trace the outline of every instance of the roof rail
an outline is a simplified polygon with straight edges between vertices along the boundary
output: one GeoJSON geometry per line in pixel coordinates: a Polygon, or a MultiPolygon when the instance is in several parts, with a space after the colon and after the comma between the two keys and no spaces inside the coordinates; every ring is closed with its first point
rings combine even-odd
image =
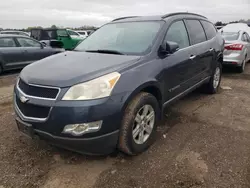
{"type": "Polygon", "coordinates": [[[112,22],[124,19],[137,17],[139,16],[126,16],[128,17],[123,17],[117,18],[113,20],[112,21],[112,22]]]}
{"type": "Polygon", "coordinates": [[[202,17],[206,19],[208,18],[206,17],[198,14],[186,12],[176,12],[178,13],[173,13],[167,14],[162,16],[163,19],[171,16],[179,15],[184,14],[198,16],[202,17]]]}

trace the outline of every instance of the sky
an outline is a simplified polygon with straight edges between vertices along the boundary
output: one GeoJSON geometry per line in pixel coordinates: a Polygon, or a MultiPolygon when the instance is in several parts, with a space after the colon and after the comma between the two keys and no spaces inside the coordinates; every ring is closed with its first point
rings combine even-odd
{"type": "Polygon", "coordinates": [[[115,18],[124,16],[159,15],[174,12],[185,11],[197,13],[204,15],[214,22],[219,21],[227,22],[242,19],[250,19],[250,0],[8,0],[4,1],[2,0],[0,4],[0,28],[26,28],[30,26],[39,26],[48,27],[52,25],[68,27],[78,27],[86,25],[100,26],[110,21],[115,18]]]}

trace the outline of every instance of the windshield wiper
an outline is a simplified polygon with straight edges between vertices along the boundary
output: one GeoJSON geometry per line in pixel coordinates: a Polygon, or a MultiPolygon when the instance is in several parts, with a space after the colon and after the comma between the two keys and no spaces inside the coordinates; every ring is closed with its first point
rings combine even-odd
{"type": "Polygon", "coordinates": [[[102,49],[100,50],[86,50],[85,52],[100,53],[115,54],[122,55],[126,55],[118,51],[114,50],[108,50],[102,49]]]}

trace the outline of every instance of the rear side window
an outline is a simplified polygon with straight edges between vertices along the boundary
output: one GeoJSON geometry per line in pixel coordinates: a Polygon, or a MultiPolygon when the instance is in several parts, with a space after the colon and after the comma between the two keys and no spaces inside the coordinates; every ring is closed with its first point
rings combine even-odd
{"type": "Polygon", "coordinates": [[[57,30],[57,35],[60,36],[68,36],[68,34],[66,30],[57,30]]]}
{"type": "Polygon", "coordinates": [[[245,32],[242,36],[242,41],[247,42],[248,42],[248,38],[245,32]]]}
{"type": "Polygon", "coordinates": [[[3,47],[16,47],[16,44],[13,38],[0,38],[0,48],[3,47]]]}
{"type": "Polygon", "coordinates": [[[209,40],[216,36],[216,32],[217,33],[215,28],[214,25],[206,21],[201,21],[201,22],[203,26],[208,40],[209,40]]]}
{"type": "Polygon", "coordinates": [[[206,41],[206,36],[203,28],[201,24],[198,20],[186,20],[188,31],[190,38],[192,46],[193,45],[206,41]]]}
{"type": "Polygon", "coordinates": [[[186,28],[183,21],[178,21],[172,24],[167,32],[166,36],[164,40],[164,42],[176,42],[179,46],[180,50],[182,48],[188,47],[189,45],[189,40],[186,28]]]}
{"type": "Polygon", "coordinates": [[[247,41],[250,42],[250,38],[248,34],[246,32],[245,34],[247,38],[247,41]]]}

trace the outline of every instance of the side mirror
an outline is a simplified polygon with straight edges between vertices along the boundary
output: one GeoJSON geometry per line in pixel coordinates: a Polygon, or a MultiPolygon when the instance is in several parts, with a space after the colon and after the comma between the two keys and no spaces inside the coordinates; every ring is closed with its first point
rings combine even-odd
{"type": "Polygon", "coordinates": [[[40,47],[42,50],[45,46],[44,45],[44,43],[40,43],[40,47]]]}
{"type": "Polygon", "coordinates": [[[45,42],[43,42],[42,41],[41,46],[42,49],[47,46],[45,42]]]}
{"type": "Polygon", "coordinates": [[[166,45],[165,49],[166,47],[166,52],[170,53],[171,54],[179,50],[179,46],[178,43],[174,42],[172,42],[168,41],[165,45],[166,45]]]}
{"type": "Polygon", "coordinates": [[[164,43],[163,44],[161,47],[161,52],[165,54],[172,54],[177,51],[179,50],[179,46],[178,43],[170,41],[168,41],[164,43]]]}

